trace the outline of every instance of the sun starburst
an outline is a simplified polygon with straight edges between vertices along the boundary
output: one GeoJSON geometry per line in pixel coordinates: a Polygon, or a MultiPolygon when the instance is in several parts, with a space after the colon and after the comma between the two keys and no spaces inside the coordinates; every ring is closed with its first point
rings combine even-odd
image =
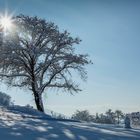
{"type": "Polygon", "coordinates": [[[12,16],[7,14],[7,13],[3,15],[0,15],[0,25],[1,29],[5,32],[10,31],[12,29],[13,23],[12,16]]]}

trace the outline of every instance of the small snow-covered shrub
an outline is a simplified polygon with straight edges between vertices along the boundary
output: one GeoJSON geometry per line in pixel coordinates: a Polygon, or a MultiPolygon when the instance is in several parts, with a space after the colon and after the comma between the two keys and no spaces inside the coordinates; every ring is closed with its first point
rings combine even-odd
{"type": "Polygon", "coordinates": [[[3,106],[9,106],[11,103],[11,97],[5,93],[1,92],[0,93],[0,105],[3,106]]]}
{"type": "Polygon", "coordinates": [[[72,119],[80,121],[85,121],[89,122],[94,120],[94,116],[90,114],[88,110],[85,110],[81,111],[77,110],[72,116],[72,119]]]}
{"type": "Polygon", "coordinates": [[[26,107],[29,108],[34,109],[32,108],[34,107],[29,104],[27,104],[26,107]]]}

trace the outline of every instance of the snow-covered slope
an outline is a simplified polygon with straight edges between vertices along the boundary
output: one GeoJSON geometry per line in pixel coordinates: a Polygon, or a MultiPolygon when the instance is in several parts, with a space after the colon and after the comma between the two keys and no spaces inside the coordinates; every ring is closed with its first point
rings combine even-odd
{"type": "Polygon", "coordinates": [[[10,108],[6,109],[7,108],[0,107],[0,139],[3,140],[140,140],[140,130],[138,129],[127,129],[120,127],[116,127],[112,125],[104,125],[91,123],[87,123],[60,121],[50,119],[50,116],[44,114],[31,109],[26,108],[22,107],[15,107],[14,109],[10,108]]]}

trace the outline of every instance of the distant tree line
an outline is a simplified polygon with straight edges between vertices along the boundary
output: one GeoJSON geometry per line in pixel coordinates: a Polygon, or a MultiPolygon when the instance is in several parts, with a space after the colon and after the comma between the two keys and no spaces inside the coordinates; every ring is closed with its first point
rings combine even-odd
{"type": "MultiPolygon", "coordinates": [[[[71,119],[81,121],[93,122],[98,123],[115,124],[120,124],[122,119],[126,118],[125,117],[125,114],[120,110],[115,110],[114,112],[110,109],[108,109],[104,114],[102,113],[100,114],[96,113],[96,115],[94,115],[90,114],[88,110],[81,110],[83,111],[78,110],[70,117],[72,118],[69,118],[64,115],[51,111],[51,115],[53,118],[62,119],[71,119]]],[[[13,101],[11,101],[11,96],[6,94],[7,93],[0,92],[0,106],[5,106],[5,107],[7,106],[14,105],[13,101]]],[[[32,108],[33,108],[32,106],[28,105],[27,106],[27,107],[32,108]]]]}
{"type": "Polygon", "coordinates": [[[96,113],[96,115],[91,115],[88,110],[85,110],[81,111],[77,110],[72,116],[71,118],[75,120],[84,121],[91,122],[100,123],[115,124],[120,124],[122,119],[124,119],[125,115],[121,110],[115,110],[114,112],[110,109],[109,109],[104,113],[106,114],[101,113],[101,114],[96,113]]]}

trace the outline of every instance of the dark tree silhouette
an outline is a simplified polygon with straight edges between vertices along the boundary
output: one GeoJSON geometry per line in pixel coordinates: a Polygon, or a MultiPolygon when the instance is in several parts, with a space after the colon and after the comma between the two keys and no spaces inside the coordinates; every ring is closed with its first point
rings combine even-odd
{"type": "Polygon", "coordinates": [[[14,25],[13,30],[9,32],[5,35],[3,35],[1,30],[0,63],[0,75],[1,79],[5,80],[7,84],[12,85],[10,86],[26,87],[32,91],[36,105],[38,110],[44,112],[44,109],[42,99],[42,95],[47,89],[52,88],[56,88],[63,89],[71,93],[80,91],[79,87],[72,79],[72,75],[75,70],[80,73],[81,79],[85,80],[87,76],[84,66],[92,62],[88,60],[88,55],[78,54],[75,53],[74,45],[79,44],[81,39],[71,37],[68,31],[60,32],[57,26],[50,22],[47,22],[43,19],[36,17],[31,17],[23,15],[19,15],[14,18],[14,25]]]}
{"type": "Polygon", "coordinates": [[[121,119],[125,118],[124,117],[124,113],[120,110],[116,110],[115,112],[115,116],[117,119],[117,123],[119,124],[121,119]]]}

